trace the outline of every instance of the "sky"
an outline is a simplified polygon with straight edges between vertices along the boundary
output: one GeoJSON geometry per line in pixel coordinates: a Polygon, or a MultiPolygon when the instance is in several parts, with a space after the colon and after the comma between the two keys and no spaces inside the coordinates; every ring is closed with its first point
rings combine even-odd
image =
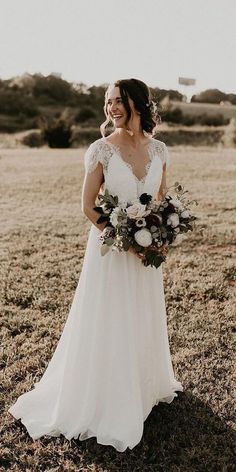
{"type": "Polygon", "coordinates": [[[236,0],[75,0],[0,0],[0,78],[5,79],[27,73],[41,73],[45,75],[52,73],[60,73],[63,78],[72,82],[83,82],[89,86],[109,83],[119,79],[134,77],[144,81],[151,87],[170,88],[185,92],[182,86],[178,84],[178,76],[196,79],[196,85],[190,89],[193,94],[208,88],[217,88],[227,93],[236,93],[236,0]]]}

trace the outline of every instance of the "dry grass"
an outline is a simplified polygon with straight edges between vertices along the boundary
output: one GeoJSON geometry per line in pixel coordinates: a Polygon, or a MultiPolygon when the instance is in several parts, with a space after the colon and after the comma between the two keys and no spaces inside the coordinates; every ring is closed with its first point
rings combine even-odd
{"type": "Polygon", "coordinates": [[[235,212],[236,203],[233,194],[235,180],[236,154],[233,149],[224,150],[209,148],[172,147],[170,151],[172,162],[168,178],[169,184],[179,180],[191,191],[191,196],[199,200],[200,205],[196,209],[200,219],[198,229],[182,244],[172,249],[164,269],[166,299],[168,314],[169,337],[176,376],[184,385],[184,390],[170,405],[160,404],[154,408],[145,422],[142,442],[131,451],[119,454],[110,446],[98,445],[95,438],[83,441],[44,437],[36,441],[31,440],[22,424],[5,411],[21,393],[28,391],[41,376],[54,351],[64,325],[81,270],[89,223],[81,213],[80,204],[84,149],[58,150],[0,150],[0,172],[3,179],[0,214],[1,228],[0,250],[1,311],[1,366],[3,373],[1,406],[3,411],[1,416],[2,470],[23,471],[65,471],[133,472],[137,471],[174,472],[229,472],[233,471],[233,445],[235,434],[233,419],[233,336],[235,331],[233,312],[235,270],[233,255],[236,217],[235,212]]]}

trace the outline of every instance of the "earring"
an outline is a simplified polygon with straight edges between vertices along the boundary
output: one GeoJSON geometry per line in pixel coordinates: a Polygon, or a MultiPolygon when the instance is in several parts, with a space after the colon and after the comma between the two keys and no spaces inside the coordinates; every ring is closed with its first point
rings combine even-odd
{"type": "Polygon", "coordinates": [[[127,133],[131,136],[135,135],[133,134],[135,133],[131,130],[126,129],[127,133]]]}

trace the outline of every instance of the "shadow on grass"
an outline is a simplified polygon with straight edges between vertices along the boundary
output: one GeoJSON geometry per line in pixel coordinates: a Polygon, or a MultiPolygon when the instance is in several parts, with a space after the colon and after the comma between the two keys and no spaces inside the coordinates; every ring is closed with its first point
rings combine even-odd
{"type": "MultiPolygon", "coordinates": [[[[118,452],[111,446],[106,446],[98,444],[95,437],[82,441],[73,438],[70,443],[61,435],[58,439],[45,436],[36,441],[40,446],[39,462],[34,470],[50,470],[53,466],[55,471],[63,471],[62,459],[64,464],[69,461],[72,470],[81,470],[86,471],[91,470],[91,464],[95,466],[94,471],[105,472],[115,471],[120,472],[201,472],[230,472],[234,470],[234,458],[233,449],[236,437],[234,430],[227,425],[226,421],[215,414],[212,409],[190,393],[181,391],[171,404],[160,403],[154,407],[144,423],[143,436],[139,444],[131,450],[127,449],[122,453],[118,452]],[[48,454],[54,444],[54,453],[48,454]]],[[[22,434],[21,439],[21,448],[18,452],[22,454],[26,440],[28,453],[31,441],[23,425],[18,419],[14,424],[13,429],[17,426],[22,434]]],[[[20,458],[15,450],[15,462],[24,470],[24,461],[20,458]]],[[[7,460],[4,468],[9,470],[11,461],[7,460]]]]}

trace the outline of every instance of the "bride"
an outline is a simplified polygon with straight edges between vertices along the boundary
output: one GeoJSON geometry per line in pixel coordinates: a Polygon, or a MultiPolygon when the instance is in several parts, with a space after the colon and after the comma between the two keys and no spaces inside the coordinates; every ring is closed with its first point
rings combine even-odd
{"type": "Polygon", "coordinates": [[[183,391],[183,386],[174,376],[168,337],[162,268],[146,267],[132,250],[120,253],[112,251],[101,257],[99,237],[106,224],[97,224],[98,215],[94,208],[97,196],[106,188],[122,202],[135,202],[144,191],[158,200],[166,193],[166,169],[169,164],[169,156],[166,144],[152,137],[156,128],[157,121],[149,89],[144,82],[132,78],[111,83],[106,91],[104,109],[106,120],[100,127],[102,136],[89,146],[84,156],[85,172],[82,193],[82,210],[91,223],[81,274],[64,328],[54,353],[40,381],[36,382],[33,389],[22,394],[8,411],[25,425],[30,436],[35,440],[43,435],[54,436],[64,435],[68,439],[77,438],[81,441],[94,436],[99,444],[113,446],[119,452],[134,448],[142,439],[144,422],[154,406],[161,402],[171,403],[177,395],[176,391],[183,391]],[[111,120],[115,130],[105,138],[105,128],[111,120]]]}

